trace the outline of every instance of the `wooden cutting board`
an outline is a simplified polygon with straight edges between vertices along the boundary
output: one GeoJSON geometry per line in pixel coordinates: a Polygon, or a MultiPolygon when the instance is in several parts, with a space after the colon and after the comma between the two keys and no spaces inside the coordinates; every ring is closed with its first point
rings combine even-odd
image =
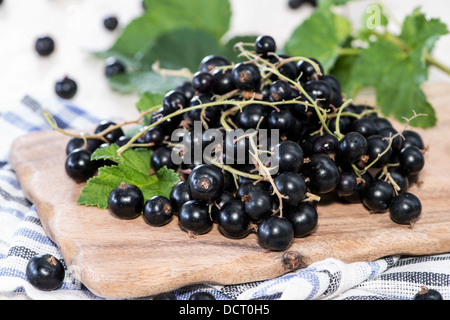
{"type": "MultiPolygon", "coordinates": [[[[55,131],[43,131],[24,136],[16,140],[11,149],[10,160],[16,171],[25,194],[35,204],[45,230],[51,238],[59,247],[70,272],[95,294],[107,298],[132,298],[146,296],[200,282],[223,284],[233,284],[272,278],[291,271],[283,261],[283,252],[267,252],[260,247],[255,234],[250,234],[247,238],[239,240],[228,239],[221,235],[216,226],[210,233],[192,238],[178,226],[177,219],[163,227],[151,227],[140,218],[130,221],[124,221],[113,218],[107,210],[75,205],[83,185],[74,183],[64,172],[65,147],[69,138],[55,131]]],[[[431,130],[419,130],[430,150],[425,154],[426,164],[420,176],[421,184],[412,186],[411,191],[420,197],[423,207],[422,216],[413,229],[392,222],[387,214],[371,214],[359,204],[328,203],[319,206],[319,223],[317,231],[311,236],[295,240],[289,251],[302,255],[301,266],[307,266],[314,262],[329,258],[336,258],[348,263],[359,261],[371,261],[384,256],[396,254],[420,255],[450,252],[450,190],[448,186],[450,167],[450,113],[447,109],[450,98],[450,84],[429,86],[425,89],[438,114],[439,124],[431,130]]]]}

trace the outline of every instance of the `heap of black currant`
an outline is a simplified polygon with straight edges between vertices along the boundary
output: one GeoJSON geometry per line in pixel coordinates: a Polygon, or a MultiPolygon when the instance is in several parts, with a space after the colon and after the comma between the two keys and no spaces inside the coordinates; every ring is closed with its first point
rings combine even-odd
{"type": "Polygon", "coordinates": [[[424,165],[425,146],[420,135],[409,129],[408,124],[400,132],[372,106],[355,104],[350,100],[344,100],[339,81],[332,74],[325,74],[321,63],[313,58],[289,56],[277,53],[276,41],[270,36],[264,35],[257,38],[256,43],[238,43],[235,47],[241,59],[237,64],[219,55],[206,56],[200,63],[198,71],[188,80],[167,93],[160,104],[147,112],[148,117],[141,116],[141,129],[133,138],[126,138],[120,124],[105,121],[98,126],[92,139],[74,137],[67,147],[66,172],[77,181],[86,181],[101,164],[89,160],[89,155],[103,144],[119,144],[119,155],[127,149],[139,146],[153,149],[151,164],[154,170],[164,167],[175,170],[181,179],[173,188],[169,199],[161,196],[145,200],[136,186],[122,184],[116,187],[110,194],[109,209],[114,216],[124,219],[133,219],[142,215],[149,225],[162,227],[176,217],[182,229],[195,237],[207,233],[216,225],[224,236],[233,239],[241,239],[255,232],[261,247],[273,251],[283,251],[290,247],[295,238],[305,237],[314,233],[318,225],[318,212],[320,200],[324,195],[335,195],[337,200],[347,203],[360,203],[371,213],[388,213],[395,223],[413,225],[421,214],[422,208],[419,198],[409,192],[409,187],[416,181],[424,165]],[[240,130],[244,133],[238,137],[228,134],[240,130]]]}

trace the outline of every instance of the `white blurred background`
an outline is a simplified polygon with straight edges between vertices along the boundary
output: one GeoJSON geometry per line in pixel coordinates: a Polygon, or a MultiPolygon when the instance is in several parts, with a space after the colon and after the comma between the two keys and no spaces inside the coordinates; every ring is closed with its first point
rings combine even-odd
{"type": "MultiPolygon", "coordinates": [[[[0,8],[0,112],[12,108],[17,105],[26,93],[40,97],[51,97],[54,93],[54,84],[57,79],[66,74],[74,78],[80,86],[77,95],[72,99],[73,103],[90,111],[99,117],[129,119],[137,114],[134,106],[137,100],[137,95],[123,95],[113,92],[109,87],[103,74],[104,62],[91,56],[89,51],[106,49],[115,41],[119,31],[107,31],[102,24],[105,15],[117,15],[121,27],[142,13],[141,0],[4,0],[0,8]],[[44,59],[38,57],[33,47],[35,39],[42,34],[52,35],[56,42],[56,50],[51,56],[44,59]]],[[[288,7],[287,0],[231,0],[233,14],[230,35],[271,34],[281,47],[296,26],[312,12],[313,8],[307,5],[295,10],[288,7]]],[[[416,7],[420,6],[428,17],[437,17],[450,27],[450,0],[380,0],[379,2],[389,9],[391,13],[399,23],[416,7]]],[[[374,1],[353,1],[339,11],[356,25],[369,4],[374,1]]],[[[441,38],[435,48],[434,57],[450,66],[450,34],[441,38]]],[[[429,81],[443,81],[450,82],[450,77],[432,67],[429,81]]]]}

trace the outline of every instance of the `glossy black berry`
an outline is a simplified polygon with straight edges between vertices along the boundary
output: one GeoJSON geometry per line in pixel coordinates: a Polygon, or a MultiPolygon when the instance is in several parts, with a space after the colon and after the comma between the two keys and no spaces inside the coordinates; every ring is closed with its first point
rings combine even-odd
{"type": "Polygon", "coordinates": [[[162,127],[160,126],[156,126],[147,130],[138,137],[136,142],[140,144],[150,144],[155,147],[160,146],[163,142],[165,139],[165,133],[162,127]]]}
{"type": "MultiPolygon", "coordinates": [[[[304,60],[300,60],[297,64],[298,72],[300,76],[299,77],[300,82],[305,83],[312,80],[317,80],[321,79],[319,74],[313,65],[308,61],[304,60]]],[[[324,70],[322,65],[317,59],[313,58],[309,58],[309,60],[312,60],[317,66],[318,67],[321,74],[324,74],[324,70]]]]}
{"type": "Polygon", "coordinates": [[[201,201],[195,200],[190,200],[182,205],[178,215],[179,225],[185,230],[194,234],[199,235],[204,234],[208,232],[212,229],[213,223],[209,210],[209,206],[205,203],[201,201]]]}
{"type": "Polygon", "coordinates": [[[190,81],[185,81],[178,85],[174,90],[182,93],[188,100],[189,101],[193,98],[196,93],[195,89],[192,86],[192,82],[190,81]]]}
{"type": "Polygon", "coordinates": [[[153,300],[178,300],[175,294],[171,292],[164,292],[157,294],[154,297],[153,295],[153,300]]]}
{"type": "Polygon", "coordinates": [[[251,192],[246,196],[243,197],[244,202],[244,208],[247,215],[254,221],[260,221],[265,218],[271,215],[273,207],[273,200],[272,196],[268,191],[262,190],[256,190],[251,192]]]}
{"type": "Polygon", "coordinates": [[[199,67],[199,71],[204,72],[213,72],[214,68],[223,66],[227,66],[231,64],[229,60],[225,57],[217,55],[209,55],[205,57],[204,57],[201,62],[199,67]]]}
{"type": "MultiPolygon", "coordinates": [[[[268,57],[269,62],[276,66],[278,70],[279,73],[285,77],[295,81],[296,80],[298,76],[298,72],[296,63],[293,61],[286,62],[285,60],[290,58],[290,56],[285,54],[278,54],[276,55],[272,55],[268,57]]],[[[278,79],[280,79],[278,75],[274,74],[273,73],[269,80],[275,81],[278,79]]]]}
{"type": "Polygon", "coordinates": [[[311,80],[306,82],[303,88],[308,92],[311,97],[316,100],[318,105],[323,107],[328,108],[333,98],[333,93],[331,87],[327,81],[321,80],[311,80]]]}
{"type": "Polygon", "coordinates": [[[72,79],[67,76],[66,76],[61,79],[57,80],[55,84],[55,93],[60,97],[64,99],[70,99],[74,97],[78,89],[77,83],[72,79]]]}
{"type": "Polygon", "coordinates": [[[26,268],[26,275],[29,282],[35,287],[40,290],[48,291],[52,291],[58,289],[62,284],[64,280],[65,276],[65,271],[64,267],[60,261],[52,255],[48,254],[33,256],[29,261],[26,268]]]}
{"type": "Polygon", "coordinates": [[[262,35],[257,38],[255,42],[255,52],[260,55],[264,58],[267,58],[269,53],[273,53],[276,51],[277,47],[276,43],[273,37],[266,35],[262,35]]]}
{"type": "Polygon", "coordinates": [[[394,195],[394,191],[392,185],[382,180],[377,179],[373,181],[364,187],[362,194],[362,200],[364,204],[371,212],[376,213],[382,213],[388,211],[391,202],[394,195]]]}
{"type": "MultiPolygon", "coordinates": [[[[398,194],[400,194],[406,192],[409,188],[409,181],[408,177],[404,174],[399,166],[391,166],[393,167],[388,167],[387,171],[390,176],[390,179],[385,180],[392,185],[391,180],[391,179],[394,180],[395,184],[401,189],[396,190],[398,194]]],[[[380,170],[379,175],[380,175],[384,172],[380,170]]]]}
{"type": "Polygon", "coordinates": [[[291,99],[293,90],[291,87],[290,83],[284,80],[275,80],[270,86],[270,96],[271,100],[276,102],[278,101],[287,100],[291,99]]]}
{"type": "Polygon", "coordinates": [[[312,148],[312,153],[320,153],[330,155],[335,155],[338,150],[339,141],[338,140],[335,136],[326,133],[318,137],[313,141],[312,148]]]}
{"type": "Polygon", "coordinates": [[[425,150],[425,145],[423,140],[421,136],[417,132],[409,130],[402,131],[402,135],[404,139],[403,141],[402,148],[404,148],[411,145],[415,146],[421,150],[425,150]]]}
{"type": "Polygon", "coordinates": [[[283,211],[288,221],[292,224],[294,232],[294,237],[301,238],[299,237],[304,237],[312,233],[316,229],[318,222],[318,216],[317,209],[312,205],[308,203],[303,203],[298,206],[287,208],[283,211]]]}
{"type": "Polygon", "coordinates": [[[75,149],[68,154],[65,161],[65,170],[68,176],[77,182],[85,182],[95,174],[97,167],[95,163],[91,159],[91,152],[86,149],[75,149]]]}
{"type": "Polygon", "coordinates": [[[285,217],[275,216],[273,215],[261,221],[258,225],[257,234],[260,245],[264,248],[270,251],[283,251],[289,248],[293,241],[294,235],[294,230],[292,225],[285,217]]]}
{"type": "Polygon", "coordinates": [[[261,76],[259,68],[255,64],[251,63],[246,63],[242,62],[235,65],[232,70],[232,79],[235,87],[241,90],[246,90],[251,91],[257,89],[259,85],[261,80],[261,76]]]}
{"type": "Polygon", "coordinates": [[[309,180],[308,185],[312,192],[322,194],[327,193],[333,191],[336,187],[339,181],[340,177],[339,169],[335,162],[326,154],[315,154],[310,157],[310,162],[305,163],[303,173],[309,180]]]}
{"type": "Polygon", "coordinates": [[[249,226],[251,221],[245,211],[243,202],[238,200],[233,200],[229,202],[224,204],[219,211],[217,221],[218,219],[218,224],[219,230],[223,235],[229,238],[236,239],[244,238],[249,234],[250,230],[249,226]]]}
{"type": "Polygon", "coordinates": [[[115,218],[127,220],[134,219],[140,216],[142,212],[144,204],[144,199],[142,191],[136,186],[131,184],[121,183],[119,186],[114,188],[110,193],[108,197],[108,207],[110,212],[115,218]]]}
{"type": "MultiPolygon", "coordinates": [[[[205,108],[201,108],[195,109],[188,111],[186,115],[192,122],[199,121],[205,122],[209,124],[209,127],[214,127],[215,125],[220,119],[222,108],[220,105],[215,105],[213,106],[209,106],[205,108]]],[[[192,98],[189,103],[190,107],[200,106],[205,104],[215,102],[215,96],[210,93],[200,93],[192,98]]]]}
{"type": "Polygon", "coordinates": [[[120,127],[113,129],[109,129],[111,127],[116,125],[116,123],[111,121],[106,120],[102,120],[96,127],[94,131],[95,134],[99,134],[108,129],[108,132],[104,134],[104,138],[110,143],[114,143],[119,137],[124,136],[124,132],[120,127]]]}
{"type": "Polygon", "coordinates": [[[66,155],[67,155],[71,152],[76,149],[81,149],[85,148],[86,149],[92,153],[93,152],[103,144],[103,141],[98,139],[85,139],[73,137],[69,141],[66,146],[66,155]]]}
{"type": "Polygon", "coordinates": [[[179,211],[182,205],[187,202],[194,199],[192,199],[187,181],[179,181],[172,189],[169,198],[171,202],[172,207],[174,211],[174,214],[178,214],[179,211]]]}
{"type": "Polygon", "coordinates": [[[145,222],[152,226],[160,227],[168,223],[172,220],[174,213],[171,202],[169,199],[161,195],[157,195],[147,200],[144,205],[143,210],[143,217],[145,222]]]}
{"type": "Polygon", "coordinates": [[[238,127],[245,130],[248,129],[255,129],[259,126],[260,129],[267,129],[268,123],[267,117],[270,111],[265,105],[254,103],[255,104],[250,104],[246,106],[242,110],[242,111],[238,113],[236,123],[238,127]]]}
{"type": "Polygon", "coordinates": [[[406,192],[393,197],[389,207],[390,218],[395,222],[399,224],[411,224],[415,223],[420,216],[422,211],[422,205],[420,199],[412,193],[406,192]]]}
{"type": "Polygon", "coordinates": [[[418,147],[410,145],[400,150],[399,162],[401,170],[407,175],[413,175],[419,173],[423,169],[425,162],[424,156],[422,151],[418,147]]]}
{"type": "Polygon", "coordinates": [[[358,182],[357,177],[354,171],[345,171],[341,173],[339,181],[335,189],[336,193],[341,197],[345,197],[354,195],[357,191],[358,187],[358,182]]]}
{"type": "Polygon", "coordinates": [[[350,163],[354,163],[360,160],[363,155],[367,152],[367,141],[365,137],[361,133],[352,131],[346,134],[339,142],[338,148],[340,155],[350,163]]]}
{"type": "Polygon", "coordinates": [[[54,52],[55,48],[55,43],[53,39],[49,36],[39,36],[35,42],[35,49],[37,53],[41,56],[48,56],[52,54],[54,52]]]}
{"type": "Polygon", "coordinates": [[[278,166],[278,171],[279,173],[290,171],[298,173],[303,166],[304,156],[303,151],[300,145],[293,141],[285,140],[276,145],[272,156],[274,160],[273,164],[278,166]]]}
{"type": "Polygon", "coordinates": [[[174,162],[172,156],[172,148],[171,148],[164,145],[162,146],[157,147],[151,155],[150,163],[153,170],[157,171],[163,167],[167,167],[168,169],[177,170],[179,166],[179,165],[174,162]]]}
{"type": "Polygon", "coordinates": [[[226,94],[227,93],[235,89],[235,86],[232,79],[232,73],[231,69],[226,69],[224,70],[220,69],[216,69],[218,70],[212,72],[212,75],[214,79],[215,83],[213,90],[213,93],[220,95],[226,94]]]}
{"type": "Polygon", "coordinates": [[[367,163],[372,165],[372,167],[376,168],[380,168],[384,166],[388,163],[393,152],[391,147],[389,145],[389,141],[381,136],[377,135],[372,135],[366,139],[367,143],[367,149],[366,153],[368,157],[367,163]]]}
{"type": "Polygon", "coordinates": [[[164,110],[168,113],[172,113],[188,107],[189,105],[189,101],[185,94],[183,92],[175,90],[171,90],[164,95],[162,102],[162,106],[164,110]]]}
{"type": "Polygon", "coordinates": [[[285,134],[290,131],[295,124],[295,118],[290,110],[286,108],[285,108],[277,110],[275,109],[271,111],[268,117],[268,124],[270,129],[278,129],[280,135],[285,134]]]}
{"type": "Polygon", "coordinates": [[[370,118],[361,118],[354,121],[353,120],[352,127],[353,131],[359,132],[361,134],[366,138],[373,135],[377,134],[377,128],[375,122],[370,118]]]}
{"type": "Polygon", "coordinates": [[[118,18],[115,16],[107,16],[109,17],[105,17],[103,21],[103,24],[106,29],[112,31],[116,29],[118,25],[118,18]]]}
{"type": "Polygon", "coordinates": [[[212,92],[215,86],[215,79],[213,75],[211,74],[212,73],[199,71],[194,74],[192,80],[192,84],[194,89],[198,91],[200,93],[208,93],[212,92]]]}
{"type": "Polygon", "coordinates": [[[215,201],[217,199],[221,196],[224,190],[224,176],[222,172],[221,168],[214,165],[207,164],[203,164],[196,167],[190,172],[188,179],[189,187],[193,199],[209,202],[215,201]]]}
{"type": "Polygon", "coordinates": [[[299,174],[292,172],[285,172],[277,176],[274,180],[275,185],[278,190],[283,196],[287,196],[287,198],[282,200],[291,205],[296,205],[300,203],[304,199],[306,192],[306,184],[304,178],[299,174]]]}
{"type": "Polygon", "coordinates": [[[420,291],[413,297],[413,300],[444,300],[443,297],[440,292],[435,289],[430,289],[425,286],[422,286],[420,291]]]}
{"type": "Polygon", "coordinates": [[[200,291],[193,293],[189,298],[189,300],[216,300],[215,296],[212,294],[208,292],[204,291],[200,291]]]}
{"type": "Polygon", "coordinates": [[[105,65],[104,73],[106,77],[109,77],[125,73],[126,69],[125,65],[119,60],[113,57],[111,57],[106,60],[105,65]]]}

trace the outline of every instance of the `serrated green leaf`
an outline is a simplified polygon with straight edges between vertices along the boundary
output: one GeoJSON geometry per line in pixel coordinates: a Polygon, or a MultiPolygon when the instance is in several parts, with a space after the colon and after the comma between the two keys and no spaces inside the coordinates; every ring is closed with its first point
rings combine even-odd
{"type": "Polygon", "coordinates": [[[342,44],[350,34],[352,30],[349,20],[332,12],[331,10],[317,10],[301,24],[295,29],[287,41],[284,48],[287,54],[294,56],[314,57],[320,61],[324,68],[325,72],[328,72],[334,64],[339,54],[338,50],[342,44]]]}
{"type": "Polygon", "coordinates": [[[114,161],[119,164],[99,168],[98,175],[88,180],[86,184],[83,188],[77,202],[79,205],[96,206],[101,209],[106,209],[108,206],[108,197],[110,192],[122,182],[135,185],[140,188],[143,193],[145,200],[157,195],[169,196],[173,185],[179,181],[178,175],[172,170],[165,167],[159,170],[156,174],[152,172],[150,161],[152,151],[149,149],[128,149],[124,151],[119,160],[117,154],[118,146],[113,144],[103,149],[94,152],[92,156],[95,159],[106,159],[114,161]]]}

